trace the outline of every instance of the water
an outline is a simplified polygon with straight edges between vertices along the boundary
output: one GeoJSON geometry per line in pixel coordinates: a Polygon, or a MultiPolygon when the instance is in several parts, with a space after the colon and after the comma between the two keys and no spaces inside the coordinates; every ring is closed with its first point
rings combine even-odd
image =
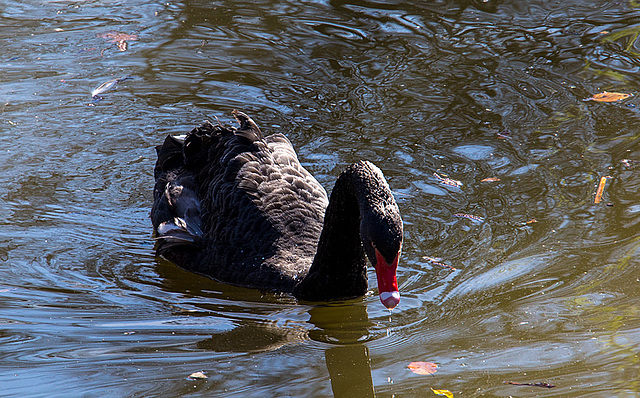
{"type": "Polygon", "coordinates": [[[4,1],[0,4],[0,132],[0,178],[3,188],[0,198],[0,396],[218,396],[435,397],[431,389],[448,389],[457,397],[640,397],[638,357],[640,350],[639,290],[640,182],[639,102],[640,10],[634,1],[548,2],[516,1],[381,2],[371,1],[154,2],[4,1]],[[148,212],[152,201],[154,148],[167,134],[181,134],[208,117],[231,123],[230,110],[238,108],[250,114],[266,133],[283,132],[293,141],[302,162],[329,189],[344,166],[365,157],[385,171],[405,220],[405,245],[398,276],[403,300],[391,314],[384,309],[373,290],[366,298],[340,303],[301,306],[294,299],[220,284],[181,270],[155,255],[148,212]],[[637,95],[613,104],[583,100],[605,90],[637,95]],[[406,369],[411,361],[437,362],[440,369],[432,376],[419,376],[406,369]],[[90,95],[101,83],[131,75],[96,101],[90,95]],[[123,47],[103,36],[110,31],[136,35],[123,47]],[[593,204],[596,186],[601,176],[609,176],[602,204],[593,204]],[[505,381],[554,384],[554,389],[507,385],[505,381]],[[463,182],[460,188],[443,184],[434,174],[463,182]],[[188,380],[189,374],[204,370],[208,380],[188,380]],[[482,221],[453,216],[460,213],[481,217],[482,221]],[[436,265],[429,257],[456,269],[436,265]]]}

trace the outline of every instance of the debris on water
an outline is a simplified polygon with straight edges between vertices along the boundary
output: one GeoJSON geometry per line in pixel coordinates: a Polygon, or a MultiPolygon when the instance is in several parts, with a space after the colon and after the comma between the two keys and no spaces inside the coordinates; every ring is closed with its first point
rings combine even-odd
{"type": "Polygon", "coordinates": [[[412,362],[406,366],[410,369],[413,373],[423,375],[431,375],[437,372],[438,365],[436,363],[417,361],[419,362],[412,362]]]}
{"type": "Polygon", "coordinates": [[[97,34],[97,37],[103,38],[108,40],[113,43],[115,43],[119,51],[127,51],[127,41],[135,41],[139,40],[138,35],[112,31],[109,32],[97,34]]]}
{"type": "Polygon", "coordinates": [[[428,256],[423,256],[422,258],[432,264],[451,269],[452,270],[456,270],[458,269],[452,266],[441,262],[441,259],[435,258],[428,256]]]}
{"type": "Polygon", "coordinates": [[[457,213],[453,214],[454,217],[465,218],[466,218],[475,222],[481,223],[484,222],[484,218],[479,216],[474,215],[465,213],[457,213]]]}
{"type": "Polygon", "coordinates": [[[608,177],[604,176],[600,178],[600,181],[598,185],[594,200],[594,204],[596,204],[601,203],[604,190],[607,180],[608,177]]]}
{"type": "Polygon", "coordinates": [[[485,178],[480,181],[482,182],[496,182],[500,181],[500,179],[496,177],[488,177],[490,178],[485,178]]]}
{"type": "Polygon", "coordinates": [[[497,133],[497,138],[502,139],[506,139],[510,138],[511,132],[507,130],[503,130],[497,133]]]}
{"type": "Polygon", "coordinates": [[[529,224],[537,223],[538,221],[534,218],[524,223],[528,225],[529,224]]]}
{"type": "Polygon", "coordinates": [[[195,372],[189,375],[188,378],[194,380],[201,380],[206,379],[209,377],[201,371],[197,372],[195,372]]]}
{"type": "Polygon", "coordinates": [[[204,47],[207,42],[206,40],[202,40],[201,46],[199,48],[196,52],[199,54],[201,54],[204,52],[202,51],[204,47]]]}
{"type": "Polygon", "coordinates": [[[97,50],[97,48],[95,47],[85,47],[87,48],[83,48],[77,53],[81,54],[87,52],[89,52],[97,50]]]}
{"type": "Polygon", "coordinates": [[[632,94],[621,93],[613,92],[605,92],[607,91],[601,93],[593,95],[593,96],[583,100],[585,101],[608,102],[614,102],[622,100],[628,98],[632,96],[632,94]]]}
{"type": "Polygon", "coordinates": [[[126,77],[113,79],[102,84],[96,88],[91,92],[92,99],[97,102],[102,99],[101,94],[105,93],[105,92],[115,88],[117,85],[119,83],[126,80],[133,79],[131,76],[124,76],[126,77]]]}
{"type": "Polygon", "coordinates": [[[531,386],[547,388],[555,388],[556,386],[545,382],[533,383],[522,383],[506,381],[503,383],[506,384],[520,386],[531,386]]]}
{"type": "Polygon", "coordinates": [[[626,167],[629,168],[636,164],[640,163],[640,160],[624,159],[620,162],[626,167]]]}
{"type": "Polygon", "coordinates": [[[434,172],[433,175],[443,184],[455,187],[460,187],[464,184],[461,181],[455,180],[445,176],[446,177],[441,176],[437,173],[434,172]]]}

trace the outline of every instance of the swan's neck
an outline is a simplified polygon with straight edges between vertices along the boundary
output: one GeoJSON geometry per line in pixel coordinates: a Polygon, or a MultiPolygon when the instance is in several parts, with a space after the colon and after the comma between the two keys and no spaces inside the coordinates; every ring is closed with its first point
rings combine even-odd
{"type": "Polygon", "coordinates": [[[325,213],[324,224],[319,241],[316,255],[307,275],[294,289],[294,295],[301,299],[314,301],[319,300],[346,299],[364,295],[367,290],[366,260],[361,241],[360,225],[362,201],[360,191],[356,185],[353,173],[345,171],[338,179],[332,192],[329,203],[325,213]]]}

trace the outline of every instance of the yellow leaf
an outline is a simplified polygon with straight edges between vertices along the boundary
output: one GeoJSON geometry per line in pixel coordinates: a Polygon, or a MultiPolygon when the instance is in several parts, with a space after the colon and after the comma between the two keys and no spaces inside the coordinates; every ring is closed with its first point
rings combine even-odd
{"type": "Polygon", "coordinates": [[[592,97],[585,99],[585,101],[590,100],[600,102],[614,102],[625,99],[631,97],[631,94],[620,93],[612,92],[606,92],[606,91],[602,93],[596,94],[592,97]]]}
{"type": "Polygon", "coordinates": [[[432,387],[432,391],[436,394],[439,395],[443,395],[447,397],[448,398],[454,398],[454,395],[448,390],[434,390],[432,387]]]}

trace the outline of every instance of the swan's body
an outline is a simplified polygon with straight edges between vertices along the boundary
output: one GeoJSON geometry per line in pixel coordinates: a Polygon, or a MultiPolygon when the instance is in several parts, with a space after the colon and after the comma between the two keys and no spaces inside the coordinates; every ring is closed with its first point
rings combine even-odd
{"type": "Polygon", "coordinates": [[[326,300],[351,298],[365,295],[367,288],[365,254],[376,267],[381,300],[390,309],[400,301],[395,274],[402,242],[402,223],[397,206],[381,171],[371,163],[364,161],[351,165],[339,176],[329,202],[325,190],[300,164],[289,140],[282,133],[264,137],[253,121],[241,112],[233,112],[241,127],[237,130],[205,123],[192,131],[183,139],[167,137],[163,145],[157,147],[158,159],[155,170],[154,204],[151,215],[158,241],[157,252],[185,269],[228,283],[268,290],[288,292],[303,300],[326,300]]]}

